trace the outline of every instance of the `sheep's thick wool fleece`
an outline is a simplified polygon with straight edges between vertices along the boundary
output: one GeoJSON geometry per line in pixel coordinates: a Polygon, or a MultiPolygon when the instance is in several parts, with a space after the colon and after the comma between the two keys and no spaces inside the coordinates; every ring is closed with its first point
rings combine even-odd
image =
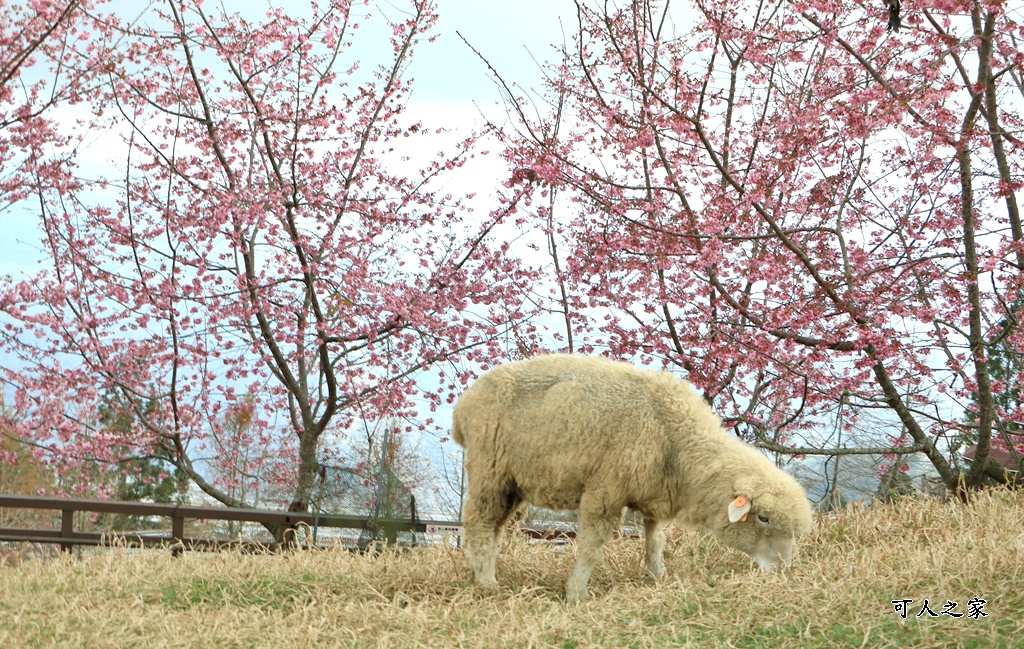
{"type": "Polygon", "coordinates": [[[667,372],[645,370],[626,363],[578,355],[549,355],[504,365],[485,374],[460,397],[453,418],[453,439],[466,448],[471,490],[515,491],[527,502],[554,509],[577,509],[582,494],[598,492],[609,506],[628,506],[659,519],[673,519],[714,529],[728,526],[724,506],[738,494],[758,495],[761,504],[772,511],[777,525],[801,535],[810,529],[810,508],[800,486],[759,452],[724,430],[718,417],[688,383],[667,372]]]}

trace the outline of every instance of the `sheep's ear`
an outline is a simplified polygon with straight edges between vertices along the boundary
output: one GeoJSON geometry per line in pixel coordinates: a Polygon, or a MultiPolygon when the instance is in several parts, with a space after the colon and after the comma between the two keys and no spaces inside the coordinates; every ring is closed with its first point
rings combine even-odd
{"type": "Polygon", "coordinates": [[[732,501],[728,504],[728,516],[730,523],[745,521],[747,514],[751,507],[749,499],[743,495],[739,495],[732,501]]]}

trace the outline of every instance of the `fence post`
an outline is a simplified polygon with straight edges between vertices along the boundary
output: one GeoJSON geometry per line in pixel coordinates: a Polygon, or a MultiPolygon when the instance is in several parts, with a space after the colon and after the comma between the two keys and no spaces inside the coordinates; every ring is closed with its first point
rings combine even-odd
{"type": "Polygon", "coordinates": [[[174,545],[172,547],[172,556],[177,557],[181,555],[184,549],[184,517],[176,514],[172,518],[172,537],[174,541],[174,545]]]}
{"type": "MultiPolygon", "coordinates": [[[[61,538],[71,540],[74,534],[74,515],[76,510],[72,509],[62,509],[61,526],[61,538]]],[[[71,553],[73,546],[71,542],[59,544],[62,552],[71,553]]]]}
{"type": "Polygon", "coordinates": [[[410,494],[410,512],[411,534],[412,541],[411,544],[414,548],[417,544],[416,542],[417,536],[417,524],[416,501],[414,495],[410,494]]]}

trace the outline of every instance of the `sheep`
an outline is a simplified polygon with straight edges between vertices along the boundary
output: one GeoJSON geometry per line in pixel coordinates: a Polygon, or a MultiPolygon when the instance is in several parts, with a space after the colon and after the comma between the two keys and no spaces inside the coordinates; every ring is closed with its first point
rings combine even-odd
{"type": "Polygon", "coordinates": [[[607,358],[555,353],[503,365],[484,374],[460,395],[453,412],[452,438],[464,448],[468,491],[464,517],[467,552],[477,582],[483,587],[496,587],[495,564],[505,526],[526,503],[557,510],[578,510],[577,560],[564,588],[569,603],[588,598],[587,582],[627,507],[643,515],[647,574],[656,579],[664,578],[664,525],[674,520],[709,530],[720,542],[749,554],[765,572],[791,565],[796,538],[811,530],[812,510],[802,487],[761,453],[725,431],[719,418],[688,383],[670,373],[643,369],[607,358]]]}

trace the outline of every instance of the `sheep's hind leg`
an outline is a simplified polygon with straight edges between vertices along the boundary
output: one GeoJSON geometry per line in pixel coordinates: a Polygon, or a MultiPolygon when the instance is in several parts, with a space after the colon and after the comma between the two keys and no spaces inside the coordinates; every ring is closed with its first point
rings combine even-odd
{"type": "Polygon", "coordinates": [[[576,562],[566,585],[566,597],[568,602],[573,603],[585,600],[588,596],[588,584],[595,566],[600,562],[603,555],[604,546],[612,536],[621,516],[621,506],[611,507],[595,498],[584,494],[580,503],[576,562]]]}
{"type": "Polygon", "coordinates": [[[662,522],[645,516],[644,521],[646,560],[647,574],[656,579],[661,579],[665,577],[666,573],[663,556],[665,541],[664,526],[662,522]]]}
{"type": "Polygon", "coordinates": [[[519,508],[522,502],[521,497],[514,491],[472,495],[467,501],[464,515],[467,552],[477,582],[484,587],[497,587],[496,572],[496,558],[500,548],[505,525],[519,508]]]}

